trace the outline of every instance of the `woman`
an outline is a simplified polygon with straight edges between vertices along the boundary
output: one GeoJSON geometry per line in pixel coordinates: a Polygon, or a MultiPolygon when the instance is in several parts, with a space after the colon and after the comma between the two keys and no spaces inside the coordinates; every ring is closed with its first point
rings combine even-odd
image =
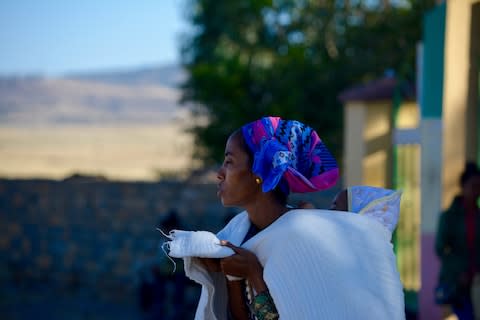
{"type": "MultiPolygon", "coordinates": [[[[224,164],[218,172],[219,186],[218,194],[224,206],[237,206],[246,209],[251,225],[242,243],[268,226],[287,211],[287,196],[291,188],[305,192],[329,188],[336,183],[338,176],[338,169],[334,159],[322,143],[315,131],[301,123],[296,121],[284,121],[279,118],[269,117],[249,124],[232,134],[226,145],[224,164]],[[297,168],[304,172],[311,170],[315,185],[304,176],[297,168]],[[297,160],[303,162],[303,169],[300,162],[294,167],[293,162],[297,160]],[[310,159],[301,155],[311,152],[310,159]]],[[[254,254],[225,242],[225,245],[233,249],[237,255],[221,260],[220,266],[223,273],[246,279],[246,284],[241,280],[227,282],[230,310],[236,318],[250,318],[249,311],[246,307],[250,303],[257,318],[277,318],[278,314],[262,277],[263,268],[254,254]],[[245,301],[245,291],[254,296],[253,301],[245,301]]]]}
{"type": "Polygon", "coordinates": [[[344,319],[404,319],[403,294],[388,231],[375,221],[353,214],[340,215],[327,210],[290,209],[286,204],[288,192],[312,192],[332,187],[338,179],[338,169],[335,161],[314,130],[298,121],[283,120],[277,117],[266,117],[248,124],[232,134],[227,141],[224,162],[218,173],[218,194],[224,206],[242,207],[246,210],[236,216],[217,235],[223,247],[213,246],[215,239],[205,245],[206,251],[199,250],[201,241],[194,237],[205,235],[201,233],[186,234],[189,240],[174,239],[170,247],[170,255],[184,258],[186,275],[202,285],[202,292],[196,314],[196,319],[344,319]],[[209,259],[204,257],[222,257],[219,259],[209,259]]]}
{"type": "Polygon", "coordinates": [[[471,295],[472,286],[475,275],[479,278],[480,266],[480,211],[478,205],[480,194],[480,171],[474,163],[467,163],[465,169],[460,178],[461,194],[455,197],[450,207],[440,215],[437,229],[435,249],[441,263],[438,284],[436,291],[436,302],[443,306],[445,310],[451,308],[460,320],[469,319],[474,319],[472,302],[479,303],[480,296],[473,302],[471,295]]]}

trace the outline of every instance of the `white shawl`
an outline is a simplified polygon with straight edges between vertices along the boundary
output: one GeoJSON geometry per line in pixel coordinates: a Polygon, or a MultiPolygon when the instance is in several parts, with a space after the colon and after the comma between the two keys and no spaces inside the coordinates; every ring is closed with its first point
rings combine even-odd
{"type": "MultiPolygon", "coordinates": [[[[390,232],[376,221],[353,213],[324,210],[303,209],[289,211],[241,246],[256,254],[264,269],[264,278],[282,320],[317,319],[386,319],[390,320],[405,319],[403,292],[390,239],[390,232]]],[[[195,318],[199,320],[227,319],[227,298],[225,277],[220,273],[209,273],[194,257],[184,257],[185,272],[188,277],[202,285],[202,291],[195,318]]],[[[227,240],[238,246],[249,229],[250,223],[246,212],[242,212],[232,219],[217,235],[218,239],[227,240]]]]}

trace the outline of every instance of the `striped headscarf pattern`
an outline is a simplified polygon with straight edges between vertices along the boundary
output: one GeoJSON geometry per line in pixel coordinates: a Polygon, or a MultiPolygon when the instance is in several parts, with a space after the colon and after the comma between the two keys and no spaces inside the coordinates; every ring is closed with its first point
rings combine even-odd
{"type": "Polygon", "coordinates": [[[339,171],[336,161],[316,132],[310,127],[296,120],[284,120],[279,117],[265,117],[242,126],[242,134],[248,146],[254,155],[253,172],[263,179],[262,189],[265,193],[274,189],[279,185],[285,193],[302,193],[318,191],[330,188],[338,181],[339,171]]]}

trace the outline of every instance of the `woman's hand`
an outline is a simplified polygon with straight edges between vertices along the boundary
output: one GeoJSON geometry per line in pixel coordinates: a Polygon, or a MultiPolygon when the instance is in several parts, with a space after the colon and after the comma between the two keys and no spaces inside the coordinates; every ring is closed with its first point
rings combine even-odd
{"type": "Polygon", "coordinates": [[[224,274],[243,278],[247,279],[256,292],[261,292],[267,289],[266,284],[263,279],[263,268],[255,254],[245,249],[235,246],[227,241],[222,240],[221,245],[231,248],[235,253],[234,255],[221,259],[220,260],[220,266],[221,270],[224,274]]]}
{"type": "Polygon", "coordinates": [[[203,265],[207,271],[212,272],[220,272],[222,271],[220,265],[220,259],[218,258],[201,258],[197,257],[196,259],[198,259],[203,265]]]}

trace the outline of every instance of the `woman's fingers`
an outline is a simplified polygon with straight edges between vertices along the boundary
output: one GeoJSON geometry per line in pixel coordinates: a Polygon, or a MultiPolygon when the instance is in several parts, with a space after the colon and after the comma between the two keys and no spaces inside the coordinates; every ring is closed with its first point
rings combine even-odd
{"type": "Polygon", "coordinates": [[[238,255],[239,256],[243,257],[245,259],[257,259],[254,253],[248,250],[241,247],[238,247],[225,240],[221,240],[220,243],[223,247],[224,246],[231,248],[234,251],[236,255],[229,256],[232,258],[238,255]]]}
{"type": "Polygon", "coordinates": [[[248,266],[243,258],[236,254],[236,255],[221,259],[220,266],[222,272],[227,275],[235,276],[239,277],[246,278],[246,277],[248,273],[248,266]]]}
{"type": "Polygon", "coordinates": [[[220,240],[220,245],[224,246],[228,246],[232,244],[228,241],[226,240],[220,240]]]}
{"type": "Polygon", "coordinates": [[[220,264],[221,269],[224,274],[241,277],[244,278],[248,278],[254,274],[261,272],[262,268],[255,254],[248,250],[234,245],[227,241],[223,240],[219,243],[223,246],[231,248],[235,253],[235,254],[225,258],[221,259],[220,264]]]}
{"type": "Polygon", "coordinates": [[[243,249],[232,244],[229,241],[225,240],[221,240],[220,243],[223,247],[224,246],[231,248],[235,253],[240,254],[243,249]]]}

